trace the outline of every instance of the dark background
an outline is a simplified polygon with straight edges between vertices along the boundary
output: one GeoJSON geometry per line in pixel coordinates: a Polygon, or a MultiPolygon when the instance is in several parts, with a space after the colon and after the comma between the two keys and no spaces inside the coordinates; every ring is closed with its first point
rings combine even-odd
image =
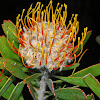
{"type": "MultiPolygon", "coordinates": [[[[61,3],[62,4],[66,3],[68,6],[68,16],[67,21],[70,20],[71,15],[74,13],[74,14],[78,14],[78,19],[80,23],[80,29],[79,34],[81,34],[81,33],[84,29],[84,27],[88,27],[88,30],[92,30],[92,34],[90,38],[84,48],[84,51],[86,48],[89,49],[82,58],[80,67],[76,70],[79,70],[85,68],[89,66],[100,62],[100,45],[96,43],[95,38],[96,40],[96,36],[100,35],[100,12],[99,14],[100,10],[100,5],[99,0],[62,0],[56,1],[58,0],[53,0],[53,6],[56,7],[57,2],[61,3]]],[[[11,0],[5,1],[5,0],[1,2],[0,3],[0,24],[2,24],[4,19],[5,20],[10,19],[11,21],[15,23],[16,21],[16,17],[19,13],[21,14],[23,8],[27,9],[26,10],[27,12],[27,10],[31,4],[32,3],[33,3],[33,7],[35,6],[36,2],[38,1],[36,0],[17,0],[9,1],[11,0]]],[[[48,5],[49,1],[49,0],[37,0],[39,1],[41,1],[44,5],[44,6],[48,5]]],[[[84,92],[86,92],[86,94],[90,93],[94,93],[89,89],[85,89],[84,92]]],[[[0,34],[4,34],[1,27],[0,28],[0,34]]],[[[26,100],[28,100],[27,96],[31,97],[29,96],[31,95],[27,94],[26,100]]],[[[100,100],[98,99],[95,95],[96,99],[96,100],[100,100]]],[[[27,91],[28,90],[23,90],[26,91],[25,93],[27,93],[27,91]]],[[[97,78],[99,78],[98,76],[97,78]]]]}

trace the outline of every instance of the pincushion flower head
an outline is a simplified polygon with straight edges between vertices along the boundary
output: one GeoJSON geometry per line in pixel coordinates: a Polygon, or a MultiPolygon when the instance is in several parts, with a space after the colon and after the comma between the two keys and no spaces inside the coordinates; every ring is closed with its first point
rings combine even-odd
{"type": "MultiPolygon", "coordinates": [[[[75,64],[76,60],[77,57],[80,56],[83,50],[83,41],[85,40],[87,33],[87,28],[88,27],[84,28],[84,33],[83,31],[81,41],[79,36],[77,39],[77,34],[79,30],[79,21],[77,21],[77,14],[72,14],[71,21],[70,19],[68,25],[66,25],[67,15],[67,5],[65,4],[60,6],[59,2],[54,12],[51,0],[47,7],[43,11],[43,4],[42,4],[39,2],[38,1],[35,7],[36,8],[32,8],[32,4],[30,7],[27,12],[26,16],[23,18],[24,13],[25,9],[24,8],[21,15],[19,14],[16,19],[16,28],[14,32],[13,32],[16,37],[17,37],[20,44],[19,45],[19,49],[17,49],[9,42],[8,35],[7,36],[7,40],[8,42],[11,46],[14,52],[18,54],[22,59],[22,61],[25,67],[30,68],[36,68],[40,69],[40,68],[45,66],[49,71],[55,70],[59,68],[61,69],[63,67],[68,67],[74,64],[75,64]],[[66,65],[66,62],[70,62],[69,63],[72,61],[74,60],[74,63],[69,65],[66,65]],[[76,53],[78,50],[81,45],[81,49],[80,51],[76,56],[76,53]],[[75,41],[78,41],[76,46],[74,45],[75,41]],[[62,9],[64,6],[64,11],[62,11],[62,9]],[[27,60],[26,61],[25,63],[23,59],[27,60]],[[63,14],[60,13],[64,12],[63,13],[63,14]]],[[[10,34],[8,31],[7,34],[10,34]]]]}
{"type": "MultiPolygon", "coordinates": [[[[86,79],[86,82],[84,81],[86,77],[90,75],[86,74],[91,73],[93,71],[89,69],[98,70],[99,70],[98,65],[93,66],[81,71],[74,73],[75,69],[75,68],[79,66],[79,63],[83,55],[87,50],[87,48],[83,53],[83,47],[89,38],[91,34],[91,31],[86,31],[88,30],[87,26],[84,30],[81,37],[78,37],[77,35],[79,31],[79,22],[77,19],[78,14],[72,14],[72,16],[67,25],[66,26],[67,14],[67,5],[58,3],[54,11],[54,8],[53,10],[52,0],[51,0],[44,10],[43,8],[43,4],[40,3],[42,2],[37,2],[36,6],[33,8],[31,4],[30,8],[26,11],[27,14],[25,15],[25,9],[22,10],[22,14],[18,14],[16,18],[16,22],[15,26],[10,20],[4,20],[2,27],[6,36],[1,36],[0,39],[0,50],[2,57],[2,59],[0,56],[0,69],[2,69],[2,72],[0,74],[0,84],[2,84],[2,88],[0,91],[0,96],[4,93],[6,89],[5,88],[9,89],[9,98],[4,95],[4,97],[8,99],[9,100],[16,100],[23,95],[21,93],[25,84],[27,84],[29,91],[33,98],[37,98],[34,100],[43,100],[48,97],[52,95],[56,96],[61,99],[63,100],[67,100],[69,98],[73,98],[73,100],[77,100],[77,98],[81,100],[87,100],[87,96],[86,95],[81,89],[73,87],[71,88],[61,88],[58,83],[60,82],[63,86],[62,82],[65,81],[72,84],[84,87],[89,87],[86,79]],[[14,83],[13,90],[9,88],[9,80],[10,80],[14,81],[12,77],[12,76],[18,78],[22,80],[22,82],[19,82],[15,87],[14,83]],[[63,71],[66,71],[71,69],[74,69],[72,75],[69,75],[72,77],[66,77],[56,76],[54,75],[55,73],[63,75],[63,71]],[[5,74],[4,69],[5,69],[9,72],[10,72],[11,77],[10,78],[7,77],[3,74],[5,74]],[[5,78],[9,79],[5,82],[5,85],[3,82],[5,78]],[[51,91],[46,90],[46,86],[48,86],[51,91]],[[56,81],[53,81],[49,78],[52,78],[53,76],[56,81]],[[54,86],[53,83],[55,83],[56,90],[54,90],[54,86]],[[56,69],[60,69],[61,73],[56,69]],[[78,62],[77,63],[77,58],[79,58],[78,62]],[[42,75],[41,79],[39,82],[40,77],[42,75]],[[62,80],[57,80],[57,78],[61,79],[62,80]],[[83,77],[85,75],[87,75],[87,76],[83,77]],[[35,94],[34,96],[34,92],[35,90],[35,94]],[[18,95],[15,94],[18,93],[18,95]],[[52,71],[55,70],[57,71],[52,71]],[[53,94],[50,93],[52,92],[53,94]],[[46,93],[47,95],[44,94],[46,93]],[[2,94],[1,93],[2,90],[2,94]]],[[[95,76],[98,74],[100,73],[96,73],[95,76]]],[[[94,75],[94,70],[93,72],[94,75]]],[[[94,95],[89,95],[92,96],[94,95]]]]}

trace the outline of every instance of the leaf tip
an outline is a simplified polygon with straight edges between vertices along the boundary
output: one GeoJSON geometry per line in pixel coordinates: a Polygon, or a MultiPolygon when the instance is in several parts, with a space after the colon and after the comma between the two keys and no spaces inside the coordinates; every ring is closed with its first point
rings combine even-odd
{"type": "Polygon", "coordinates": [[[5,37],[5,35],[1,35],[0,38],[3,37],[5,37]]]}
{"type": "Polygon", "coordinates": [[[89,30],[87,33],[88,35],[89,31],[91,35],[92,34],[92,30],[89,30]]]}
{"type": "Polygon", "coordinates": [[[8,21],[11,21],[9,18],[8,21]]]}
{"type": "Polygon", "coordinates": [[[11,22],[14,26],[15,25],[9,18],[7,21],[11,22]]]}
{"type": "Polygon", "coordinates": [[[3,20],[3,24],[4,23],[8,20],[3,20]]]}

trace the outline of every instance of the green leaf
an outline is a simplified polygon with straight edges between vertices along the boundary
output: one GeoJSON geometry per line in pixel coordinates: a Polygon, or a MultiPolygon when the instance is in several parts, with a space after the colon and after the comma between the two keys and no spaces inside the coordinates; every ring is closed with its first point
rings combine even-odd
{"type": "Polygon", "coordinates": [[[4,64],[6,69],[13,75],[21,79],[25,79],[25,78],[29,76],[26,74],[25,73],[19,65],[20,64],[18,64],[15,62],[8,59],[7,59],[4,64]]]}
{"type": "Polygon", "coordinates": [[[95,77],[100,75],[100,62],[99,64],[93,65],[89,67],[84,69],[77,72],[72,75],[68,76],[71,77],[82,77],[90,73],[95,77]]]}
{"type": "MultiPolygon", "coordinates": [[[[8,100],[9,97],[12,91],[14,89],[14,84],[12,84],[7,89],[2,96],[8,100]]],[[[2,88],[5,83],[9,79],[4,74],[1,75],[0,80],[2,80],[2,81],[0,81],[0,88],[2,88]],[[3,79],[3,80],[2,79],[3,79]]],[[[0,72],[1,73],[1,72],[0,72]]]]}
{"type": "Polygon", "coordinates": [[[98,80],[91,74],[90,73],[87,75],[83,77],[85,78],[83,78],[86,83],[96,95],[100,98],[100,84],[98,80]]]}
{"type": "Polygon", "coordinates": [[[23,80],[24,80],[25,83],[29,82],[27,81],[34,82],[34,80],[38,78],[38,77],[42,75],[41,73],[37,73],[30,76],[29,76],[23,71],[21,66],[13,61],[12,61],[8,59],[7,59],[4,64],[6,69],[13,75],[23,80]]]}
{"type": "Polygon", "coordinates": [[[84,87],[88,87],[88,86],[84,81],[82,77],[67,77],[55,76],[58,78],[62,80],[72,84],[77,85],[84,87]]]}
{"type": "Polygon", "coordinates": [[[21,61],[18,55],[12,51],[12,50],[10,46],[7,41],[6,37],[4,36],[0,36],[0,48],[1,56],[2,54],[3,58],[7,58],[17,62],[21,63],[21,61]]]}
{"type": "Polygon", "coordinates": [[[8,99],[11,94],[11,93],[14,88],[14,84],[11,84],[9,87],[2,96],[8,100],[8,99]]]}
{"type": "Polygon", "coordinates": [[[53,83],[62,83],[64,81],[60,80],[55,80],[57,81],[53,81],[53,83]]]}
{"type": "Polygon", "coordinates": [[[27,86],[31,95],[34,100],[36,100],[36,99],[33,88],[32,89],[32,84],[29,82],[27,82],[27,86]]]}
{"type": "MultiPolygon", "coordinates": [[[[76,68],[80,65],[79,63],[75,63],[75,64],[69,67],[63,67],[61,71],[61,72],[64,71],[70,70],[76,68]]],[[[60,71],[61,70],[56,70],[55,73],[59,73],[60,71]]]]}
{"type": "MultiPolygon", "coordinates": [[[[3,85],[4,85],[8,78],[4,76],[6,75],[2,74],[0,77],[0,87],[1,89],[3,85]]],[[[1,70],[0,72],[1,74],[1,70]]]]}
{"type": "Polygon", "coordinates": [[[15,34],[15,26],[9,19],[8,21],[6,20],[5,19],[2,25],[3,30],[6,36],[7,36],[7,30],[8,32],[8,38],[11,43],[12,43],[13,39],[14,41],[14,48],[15,46],[18,50],[19,43],[17,37],[13,34],[15,34]]]}
{"type": "Polygon", "coordinates": [[[23,67],[22,66],[22,70],[25,72],[29,72],[30,71],[29,68],[23,67]]]}
{"type": "MultiPolygon", "coordinates": [[[[6,60],[4,58],[0,57],[0,62],[2,63],[6,60]]],[[[0,65],[0,69],[2,69],[1,63],[0,65]]]]}
{"type": "Polygon", "coordinates": [[[12,82],[12,81],[9,77],[8,79],[0,90],[0,95],[1,97],[3,93],[4,95],[4,93],[8,88],[11,84],[12,82]]]}
{"type": "MultiPolygon", "coordinates": [[[[25,72],[29,72],[30,71],[29,68],[24,67],[22,64],[20,64],[17,62],[22,68],[23,71],[25,72]]],[[[0,62],[2,62],[2,64],[5,60],[5,58],[1,57],[0,58],[0,62]]],[[[2,67],[0,63],[0,69],[4,68],[2,67]]]]}
{"type": "Polygon", "coordinates": [[[34,80],[38,78],[38,77],[42,75],[42,73],[37,73],[32,75],[31,75],[27,77],[24,81],[26,84],[29,80],[29,82],[34,82],[34,80]]]}
{"type": "Polygon", "coordinates": [[[84,94],[80,89],[76,88],[64,88],[56,90],[55,89],[55,93],[57,97],[61,100],[86,100],[86,98],[84,94]]]}
{"type": "Polygon", "coordinates": [[[21,82],[17,84],[13,90],[8,100],[18,100],[19,97],[22,91],[25,84],[23,83],[25,82],[21,82]]]}
{"type": "MultiPolygon", "coordinates": [[[[83,46],[84,46],[90,37],[92,32],[93,31],[88,31],[85,39],[83,42],[83,46]]],[[[75,53],[78,54],[79,53],[81,49],[81,45],[80,44],[78,51],[75,53]]]]}
{"type": "Polygon", "coordinates": [[[70,70],[76,68],[80,65],[79,63],[75,63],[75,64],[69,67],[66,67],[61,70],[63,71],[70,70]]]}
{"type": "Polygon", "coordinates": [[[21,96],[17,99],[20,100],[24,100],[23,96],[21,96]]]}
{"type": "Polygon", "coordinates": [[[94,95],[92,93],[91,95],[87,95],[87,100],[95,100],[94,95]]]}
{"type": "Polygon", "coordinates": [[[49,88],[52,92],[54,95],[55,96],[54,88],[53,81],[50,79],[46,79],[45,81],[49,88]]]}
{"type": "MultiPolygon", "coordinates": [[[[0,81],[3,77],[4,79],[0,82],[0,90],[2,88],[2,89],[6,89],[6,90],[2,96],[8,100],[9,97],[10,97],[11,93],[15,86],[14,86],[14,84],[12,83],[10,85],[9,81],[12,82],[12,80],[10,78],[5,77],[5,75],[3,73],[2,76],[0,77],[0,81]],[[5,85],[7,83],[8,86],[5,85]],[[9,87],[6,89],[6,87],[9,87]],[[5,87],[3,87],[5,85],[5,87]],[[8,81],[8,82],[7,81],[8,81]]],[[[22,99],[24,97],[20,96],[20,99],[19,100],[24,100],[24,99],[22,99]]]]}

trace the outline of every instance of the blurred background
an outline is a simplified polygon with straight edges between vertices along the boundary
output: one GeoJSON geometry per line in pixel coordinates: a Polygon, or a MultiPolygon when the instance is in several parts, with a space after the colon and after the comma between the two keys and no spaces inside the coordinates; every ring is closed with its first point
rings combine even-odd
{"type": "MultiPolygon", "coordinates": [[[[53,4],[54,8],[56,7],[57,3],[58,2],[62,4],[66,3],[68,6],[68,14],[67,23],[70,19],[72,14],[78,14],[78,18],[80,25],[80,29],[78,34],[81,34],[83,30],[84,32],[84,27],[88,27],[88,30],[92,30],[92,34],[90,38],[86,44],[84,48],[84,50],[87,49],[89,49],[85,54],[82,59],[80,63],[80,67],[75,71],[77,71],[79,70],[95,64],[100,63],[100,43],[99,45],[96,41],[96,38],[99,34],[100,36],[100,18],[99,14],[100,10],[100,2],[97,0],[53,0],[53,4]]],[[[0,24],[4,23],[3,22],[3,20],[7,20],[10,19],[14,24],[16,21],[16,16],[19,14],[21,14],[23,8],[25,8],[27,12],[27,9],[31,6],[29,5],[33,4],[33,8],[34,7],[37,1],[37,0],[15,0],[11,1],[9,0],[5,1],[0,2],[0,24]]],[[[44,9],[46,5],[47,6],[50,0],[38,0],[44,4],[44,9]]],[[[90,90],[91,89],[85,88],[87,89],[82,88],[86,94],[94,93],[90,90]]],[[[28,100],[29,96],[31,98],[30,94],[28,94],[27,89],[28,88],[24,89],[25,95],[27,92],[27,95],[26,100],[28,100]]],[[[2,29],[0,26],[0,35],[2,35],[4,34],[2,29]]],[[[95,96],[96,98],[96,100],[98,100],[100,99],[95,96]]],[[[98,79],[100,78],[98,77],[97,77],[98,79]]]]}

